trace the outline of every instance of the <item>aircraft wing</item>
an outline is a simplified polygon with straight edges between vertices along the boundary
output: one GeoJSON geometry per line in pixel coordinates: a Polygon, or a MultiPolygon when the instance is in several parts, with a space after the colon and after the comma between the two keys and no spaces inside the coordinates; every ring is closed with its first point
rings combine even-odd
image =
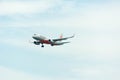
{"type": "Polygon", "coordinates": [[[61,38],[55,39],[51,39],[54,41],[60,41],[65,40],[71,38],[75,37],[74,36],[74,35],[70,37],[61,38]]]}

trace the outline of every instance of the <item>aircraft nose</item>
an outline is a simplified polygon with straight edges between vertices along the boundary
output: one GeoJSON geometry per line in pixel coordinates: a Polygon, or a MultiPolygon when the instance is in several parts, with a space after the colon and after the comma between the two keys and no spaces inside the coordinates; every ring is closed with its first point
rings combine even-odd
{"type": "Polygon", "coordinates": [[[36,34],[35,34],[31,37],[36,37],[36,34]]]}
{"type": "Polygon", "coordinates": [[[32,38],[35,39],[36,37],[37,36],[33,35],[32,38]]]}
{"type": "Polygon", "coordinates": [[[35,33],[32,37],[33,39],[38,40],[39,40],[39,38],[35,33]]]}

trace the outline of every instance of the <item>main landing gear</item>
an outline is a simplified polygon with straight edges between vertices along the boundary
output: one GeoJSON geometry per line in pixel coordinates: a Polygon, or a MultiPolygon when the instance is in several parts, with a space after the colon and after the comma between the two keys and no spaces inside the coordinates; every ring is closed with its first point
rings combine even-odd
{"type": "Polygon", "coordinates": [[[41,47],[44,47],[43,43],[41,47]]]}

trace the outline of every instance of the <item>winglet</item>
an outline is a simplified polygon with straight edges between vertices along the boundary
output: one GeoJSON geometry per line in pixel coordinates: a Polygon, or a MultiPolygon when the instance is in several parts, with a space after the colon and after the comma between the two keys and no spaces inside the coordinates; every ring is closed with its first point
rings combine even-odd
{"type": "Polygon", "coordinates": [[[76,35],[74,33],[73,36],[69,37],[72,38],[76,35]]]}

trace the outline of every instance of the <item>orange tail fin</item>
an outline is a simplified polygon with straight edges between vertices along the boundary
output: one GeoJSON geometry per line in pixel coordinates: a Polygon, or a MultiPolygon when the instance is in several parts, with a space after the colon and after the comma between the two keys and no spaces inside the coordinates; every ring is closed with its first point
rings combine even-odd
{"type": "Polygon", "coordinates": [[[61,34],[60,37],[60,39],[63,38],[63,34],[61,34]]]}

